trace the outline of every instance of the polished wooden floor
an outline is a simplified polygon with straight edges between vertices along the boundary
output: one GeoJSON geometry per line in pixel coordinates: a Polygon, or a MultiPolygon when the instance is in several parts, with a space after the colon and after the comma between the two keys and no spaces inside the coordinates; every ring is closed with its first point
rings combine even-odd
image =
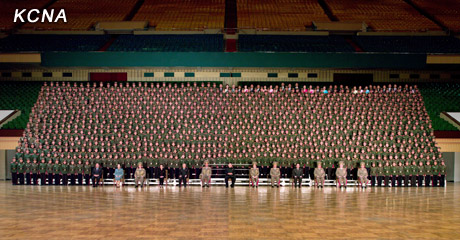
{"type": "Polygon", "coordinates": [[[308,188],[296,189],[289,187],[277,189],[262,187],[255,189],[244,187],[229,188],[221,187],[202,188],[198,187],[190,187],[186,189],[171,187],[161,189],[156,186],[142,189],[131,187],[120,189],[109,186],[96,188],[79,186],[13,186],[8,182],[0,181],[0,239],[377,239],[460,239],[460,184],[449,183],[446,188],[372,188],[364,190],[350,187],[342,190],[331,187],[320,189],[308,188]]]}

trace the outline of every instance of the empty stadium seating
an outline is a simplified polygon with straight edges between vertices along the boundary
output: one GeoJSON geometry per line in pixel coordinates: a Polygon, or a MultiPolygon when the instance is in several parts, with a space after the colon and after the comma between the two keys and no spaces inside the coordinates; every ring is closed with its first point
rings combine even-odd
{"type": "Polygon", "coordinates": [[[301,31],[306,29],[306,26],[311,26],[313,21],[330,21],[316,0],[309,0],[305,1],[295,0],[259,0],[253,1],[241,0],[237,0],[238,28],[256,28],[262,30],[278,30],[301,31]]]}
{"type": "Polygon", "coordinates": [[[371,52],[397,52],[420,53],[460,53],[460,39],[452,37],[440,36],[425,36],[421,37],[405,36],[359,36],[353,38],[364,51],[371,52]]]}
{"type": "Polygon", "coordinates": [[[110,35],[59,35],[37,34],[24,35],[19,34],[17,35],[11,35],[6,38],[0,40],[0,52],[8,52],[35,51],[39,52],[52,51],[97,51],[110,39],[110,35]]]}
{"type": "Polygon", "coordinates": [[[184,35],[176,35],[140,35],[136,36],[132,35],[122,35],[117,38],[108,49],[110,51],[132,51],[155,52],[204,52],[202,51],[211,52],[222,52],[224,43],[223,36],[221,35],[202,34],[184,35]]]}
{"type": "Polygon", "coordinates": [[[460,9],[460,2],[456,0],[439,0],[435,1],[429,0],[412,0],[412,2],[423,9],[447,27],[452,30],[456,31],[460,31],[460,23],[459,19],[460,9]]]}
{"type": "Polygon", "coordinates": [[[49,7],[49,9],[65,9],[66,15],[68,20],[67,23],[62,22],[44,23],[30,23],[26,24],[21,28],[26,29],[55,30],[87,30],[92,28],[97,22],[104,21],[120,21],[124,20],[134,6],[137,0],[117,0],[115,5],[114,1],[108,0],[100,0],[96,1],[90,0],[58,0],[49,7]]]}
{"type": "Polygon", "coordinates": [[[59,160],[81,159],[104,163],[108,159],[116,156],[123,161],[144,161],[148,158],[156,159],[170,167],[182,162],[200,166],[204,159],[219,165],[229,161],[239,164],[257,161],[263,166],[268,166],[274,161],[279,161],[283,167],[298,162],[309,165],[318,160],[329,162],[339,159],[345,160],[348,166],[355,167],[358,161],[366,162],[411,160],[418,161],[430,161],[439,157],[432,132],[431,123],[417,88],[392,85],[388,86],[345,87],[339,86],[297,88],[293,86],[280,87],[276,86],[219,88],[210,84],[198,86],[189,84],[181,86],[149,83],[131,83],[108,86],[86,83],[50,83],[43,87],[31,112],[28,125],[17,149],[26,156],[32,156],[37,148],[41,157],[59,160]]]}
{"type": "Polygon", "coordinates": [[[20,110],[21,114],[11,121],[2,126],[2,129],[25,129],[28,121],[30,112],[32,107],[36,101],[41,87],[43,83],[33,82],[0,82],[0,109],[9,110],[20,110]]]}
{"type": "Polygon", "coordinates": [[[133,20],[138,21],[149,21],[150,25],[157,30],[169,31],[174,30],[192,30],[215,29],[224,29],[225,5],[225,0],[213,0],[209,1],[197,0],[190,0],[186,1],[180,0],[145,0],[143,4],[134,17],[133,20]]]}
{"type": "Polygon", "coordinates": [[[239,35],[239,51],[244,52],[354,52],[353,47],[347,43],[345,39],[339,36],[309,36],[287,35],[239,35]]]}
{"type": "Polygon", "coordinates": [[[370,28],[376,31],[415,31],[436,30],[440,30],[440,27],[430,20],[421,14],[415,9],[402,0],[381,0],[377,1],[361,0],[325,0],[332,12],[338,19],[339,21],[358,22],[366,22],[370,28]]]}

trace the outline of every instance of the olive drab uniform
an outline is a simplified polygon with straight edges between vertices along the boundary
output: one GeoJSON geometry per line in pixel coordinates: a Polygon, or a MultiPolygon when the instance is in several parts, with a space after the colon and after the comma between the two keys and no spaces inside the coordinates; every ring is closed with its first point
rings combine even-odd
{"type": "Polygon", "coordinates": [[[358,179],[362,187],[367,187],[368,179],[368,172],[366,168],[359,168],[357,173],[358,177],[358,179]]]}
{"type": "Polygon", "coordinates": [[[276,167],[278,168],[271,168],[270,172],[271,180],[271,185],[273,188],[276,182],[277,187],[279,187],[280,183],[280,177],[281,173],[280,172],[280,168],[276,167]]]}
{"type": "Polygon", "coordinates": [[[202,168],[202,171],[200,175],[200,178],[202,182],[202,186],[204,187],[205,186],[209,187],[209,184],[211,180],[212,170],[212,168],[208,166],[207,168],[206,166],[202,168]]]}
{"type": "Polygon", "coordinates": [[[137,168],[134,175],[135,179],[135,183],[136,187],[140,184],[142,188],[143,186],[144,180],[146,176],[146,170],[143,168],[137,168]]]}
{"type": "Polygon", "coordinates": [[[12,183],[13,185],[17,185],[18,182],[17,181],[18,165],[18,163],[14,161],[15,162],[11,162],[10,168],[12,176],[12,183]]]}
{"type": "Polygon", "coordinates": [[[337,182],[340,187],[344,186],[345,187],[346,187],[347,181],[347,169],[345,168],[340,168],[340,167],[336,169],[336,172],[337,182]]]}
{"type": "Polygon", "coordinates": [[[259,173],[260,175],[259,168],[255,167],[254,169],[254,167],[250,169],[249,173],[249,177],[251,186],[255,187],[258,186],[259,178],[259,173]]]}
{"type": "Polygon", "coordinates": [[[324,168],[315,168],[314,172],[315,180],[317,186],[320,187],[320,186],[323,187],[325,179],[325,173],[324,168]]]}

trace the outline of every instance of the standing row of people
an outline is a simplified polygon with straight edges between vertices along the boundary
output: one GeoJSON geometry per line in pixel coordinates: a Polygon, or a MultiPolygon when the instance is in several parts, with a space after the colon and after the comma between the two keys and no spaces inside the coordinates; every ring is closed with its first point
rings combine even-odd
{"type": "MultiPolygon", "coordinates": [[[[88,161],[83,165],[80,160],[77,164],[73,161],[68,165],[65,160],[62,164],[58,161],[46,163],[43,158],[40,164],[36,161],[24,163],[21,158],[17,164],[15,157],[11,163],[12,181],[13,185],[19,184],[38,185],[39,179],[41,185],[65,185],[69,184],[74,185],[90,185],[90,177],[93,181],[93,186],[97,186],[100,179],[104,177],[103,167],[97,163],[93,168],[88,161]]],[[[362,188],[367,187],[369,182],[371,186],[386,186],[399,187],[406,186],[423,186],[444,187],[446,170],[444,160],[439,166],[436,161],[431,165],[428,160],[425,165],[420,161],[418,166],[415,161],[410,165],[408,161],[404,164],[394,162],[391,166],[387,161],[384,167],[381,161],[377,167],[374,162],[371,168],[366,168],[365,162],[361,162],[357,172],[357,181],[362,188]]],[[[338,187],[347,187],[349,172],[343,161],[339,161],[339,166],[335,170],[335,175],[338,187]]],[[[301,187],[304,176],[310,178],[309,174],[298,162],[290,175],[296,187],[301,187]]],[[[311,179],[315,179],[315,184],[318,188],[323,187],[326,177],[326,170],[322,166],[322,162],[318,161],[311,179]]],[[[205,165],[198,171],[203,187],[209,187],[212,174],[212,169],[206,160],[205,165]]],[[[132,170],[136,185],[142,187],[148,173],[140,161],[136,169],[132,170]]],[[[181,168],[171,170],[178,173],[179,186],[186,186],[191,174],[187,164],[183,163],[181,168]]],[[[249,170],[250,187],[258,187],[259,179],[261,170],[254,161],[252,166],[249,170]]],[[[281,172],[276,161],[269,172],[272,187],[280,187],[281,172]]],[[[166,168],[161,164],[158,169],[149,169],[150,175],[159,179],[160,187],[164,186],[164,180],[168,178],[166,168]]],[[[224,170],[225,186],[231,181],[231,187],[234,187],[236,179],[234,166],[230,162],[224,170]]],[[[125,171],[119,163],[116,169],[112,172],[110,178],[114,178],[116,186],[120,186],[121,181],[125,176],[125,171]]]]}

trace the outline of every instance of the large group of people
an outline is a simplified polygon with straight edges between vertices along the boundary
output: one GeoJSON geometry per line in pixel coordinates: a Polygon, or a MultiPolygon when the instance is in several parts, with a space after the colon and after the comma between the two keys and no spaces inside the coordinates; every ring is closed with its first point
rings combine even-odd
{"type": "Polygon", "coordinates": [[[211,175],[224,177],[227,182],[241,176],[249,177],[251,183],[257,183],[259,177],[270,177],[275,187],[281,178],[292,178],[296,186],[301,184],[301,178],[314,179],[320,188],[325,179],[338,181],[339,185],[345,187],[348,181],[369,179],[372,185],[414,185],[423,182],[436,186],[442,181],[445,169],[439,149],[435,144],[431,123],[417,86],[373,85],[362,87],[353,87],[334,85],[327,87],[290,85],[270,86],[225,86],[212,83],[183,83],[179,84],[141,83],[52,83],[45,83],[31,112],[29,123],[17,146],[12,172],[16,172],[17,182],[37,183],[37,179],[66,184],[89,182],[94,169],[98,164],[103,178],[127,179],[158,178],[162,182],[166,179],[176,178],[185,186],[188,178],[205,178],[203,186],[208,186],[211,175]],[[140,164],[146,173],[136,175],[140,164]],[[257,161],[257,170],[248,166],[257,161]],[[364,178],[363,166],[368,175],[364,178]],[[229,171],[228,163],[234,164],[229,171]]]}

